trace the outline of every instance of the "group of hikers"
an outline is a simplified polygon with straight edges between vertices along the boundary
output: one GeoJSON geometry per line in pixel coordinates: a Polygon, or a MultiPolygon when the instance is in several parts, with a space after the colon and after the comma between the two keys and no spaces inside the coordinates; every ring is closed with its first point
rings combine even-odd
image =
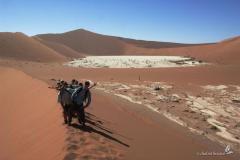
{"type": "Polygon", "coordinates": [[[91,95],[90,88],[94,87],[96,84],[95,82],[91,87],[90,85],[90,81],[85,81],[84,84],[80,82],[80,84],[77,80],[73,79],[70,83],[67,83],[67,82],[63,80],[59,80],[56,87],[54,88],[58,90],[58,96],[57,98],[63,109],[63,113],[64,121],[65,124],[71,125],[72,119],[73,117],[77,117],[80,124],[84,126],[86,121],[85,118],[85,108],[89,106],[91,102],[91,95]]]}

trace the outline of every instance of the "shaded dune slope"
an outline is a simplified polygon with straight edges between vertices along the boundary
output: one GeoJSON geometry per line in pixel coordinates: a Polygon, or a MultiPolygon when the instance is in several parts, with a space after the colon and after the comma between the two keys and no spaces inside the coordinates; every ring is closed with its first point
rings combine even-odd
{"type": "Polygon", "coordinates": [[[0,33],[0,56],[1,58],[5,58],[17,60],[21,60],[38,61],[43,62],[62,61],[66,58],[55,51],[49,48],[30,37],[29,37],[22,33],[2,33],[4,32],[0,33]]]}
{"type": "Polygon", "coordinates": [[[60,54],[68,58],[80,58],[85,57],[85,54],[84,53],[80,53],[65,45],[60,43],[49,41],[45,41],[37,37],[34,37],[34,39],[38,40],[40,42],[50,48],[54,50],[60,54]]]}
{"type": "Polygon", "coordinates": [[[45,41],[55,42],[61,44],[63,44],[71,48],[76,51],[81,53],[85,53],[91,55],[118,55],[123,53],[124,51],[125,43],[115,38],[109,36],[105,36],[98,34],[93,33],[85,30],[79,29],[81,30],[77,30],[64,33],[60,34],[51,34],[39,35],[35,36],[38,37],[45,41]]]}

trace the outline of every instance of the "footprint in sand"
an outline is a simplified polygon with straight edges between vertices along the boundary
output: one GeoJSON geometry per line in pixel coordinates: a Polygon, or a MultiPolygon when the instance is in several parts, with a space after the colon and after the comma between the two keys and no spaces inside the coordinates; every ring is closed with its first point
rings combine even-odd
{"type": "Polygon", "coordinates": [[[67,156],[66,154],[63,160],[75,160],[79,155],[75,153],[71,152],[69,153],[67,153],[67,156]]]}
{"type": "Polygon", "coordinates": [[[75,144],[71,144],[67,147],[67,151],[75,151],[79,149],[79,146],[75,144]]]}

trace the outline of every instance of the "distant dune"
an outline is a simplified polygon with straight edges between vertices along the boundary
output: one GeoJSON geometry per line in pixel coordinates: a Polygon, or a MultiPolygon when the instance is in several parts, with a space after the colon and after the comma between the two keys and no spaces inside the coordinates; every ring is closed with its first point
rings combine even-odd
{"type": "Polygon", "coordinates": [[[124,53],[124,49],[126,45],[125,43],[118,39],[114,37],[101,35],[81,29],[73,31],[72,31],[60,34],[46,34],[34,36],[40,38],[45,41],[49,42],[53,42],[65,45],[80,53],[85,53],[89,55],[120,55],[124,53]]]}
{"type": "Polygon", "coordinates": [[[53,42],[66,45],[67,46],[79,52],[85,53],[91,55],[120,55],[125,54],[129,47],[140,47],[149,49],[154,48],[159,48],[180,47],[198,45],[196,44],[185,44],[166,42],[147,41],[131,39],[127,38],[118,37],[103,35],[91,32],[86,30],[80,29],[60,34],[48,34],[36,35],[35,37],[41,38],[41,40],[49,42],[53,42]]]}
{"type": "Polygon", "coordinates": [[[238,42],[240,41],[240,36],[235,36],[237,37],[233,37],[226,39],[222,40],[221,43],[227,43],[239,41],[238,42]]]}
{"type": "Polygon", "coordinates": [[[22,33],[0,33],[0,57],[3,58],[8,58],[18,60],[41,61],[39,62],[64,61],[65,57],[35,40],[33,38],[29,37],[22,33]]]}
{"type": "Polygon", "coordinates": [[[0,33],[0,58],[7,58],[23,60],[49,62],[53,61],[57,62],[75,58],[80,58],[89,55],[99,55],[97,56],[106,55],[161,55],[190,56],[207,62],[221,64],[240,64],[240,37],[236,37],[221,41],[222,42],[207,44],[186,44],[166,42],[162,42],[137,40],[126,38],[110,36],[95,33],[82,29],[59,34],[42,34],[31,37],[29,37],[21,33],[0,33]]]}
{"type": "Polygon", "coordinates": [[[128,49],[125,54],[130,54],[153,55],[165,55],[186,56],[190,56],[208,62],[220,64],[240,64],[240,37],[236,37],[226,40],[222,41],[218,43],[212,44],[206,44],[194,46],[181,47],[169,48],[162,48],[158,49],[154,48],[150,48],[130,47],[128,49]]]}
{"type": "MultiPolygon", "coordinates": [[[[141,40],[137,40],[119,37],[109,36],[99,34],[91,32],[81,29],[76,30],[60,34],[44,34],[34,36],[39,38],[46,43],[55,43],[63,45],[69,47],[77,52],[84,53],[87,55],[170,55],[187,56],[191,56],[201,60],[213,63],[224,64],[236,64],[240,62],[240,54],[238,54],[240,50],[240,38],[237,37],[222,41],[218,43],[194,44],[186,44],[166,42],[145,41],[141,40]]],[[[47,45],[51,48],[52,46],[47,45]]]]}
{"type": "Polygon", "coordinates": [[[54,50],[60,54],[66,57],[71,58],[80,58],[85,56],[85,54],[84,53],[80,53],[67,46],[63,44],[50,41],[46,41],[39,39],[41,38],[35,37],[33,38],[37,40],[40,42],[50,48],[54,50]]]}
{"type": "Polygon", "coordinates": [[[189,56],[197,58],[197,59],[212,63],[221,64],[230,64],[234,65],[236,64],[240,64],[240,36],[236,37],[235,37],[224,40],[217,43],[201,44],[187,44],[169,43],[163,42],[141,41],[137,41],[125,39],[125,42],[128,42],[135,45],[130,45],[126,48],[125,49],[125,54],[128,55],[164,55],[185,56],[189,56]]]}
{"type": "Polygon", "coordinates": [[[240,37],[236,37],[229,40],[226,40],[215,45],[214,44],[213,50],[212,52],[208,52],[209,58],[209,59],[213,60],[217,60],[218,63],[229,64],[240,64],[240,37]]]}
{"type": "MultiPolygon", "coordinates": [[[[131,44],[137,47],[154,49],[165,48],[171,48],[184,47],[193,46],[206,45],[204,44],[185,44],[181,43],[165,42],[152,41],[140,40],[125,38],[119,37],[117,38],[129,44],[131,44]]],[[[206,44],[208,44],[207,42],[206,44]]]]}

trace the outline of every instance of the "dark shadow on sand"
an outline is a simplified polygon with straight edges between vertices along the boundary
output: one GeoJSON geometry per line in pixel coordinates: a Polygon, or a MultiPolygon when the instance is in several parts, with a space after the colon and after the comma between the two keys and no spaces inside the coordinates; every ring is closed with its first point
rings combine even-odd
{"type": "Polygon", "coordinates": [[[130,147],[129,145],[123,142],[118,139],[113,137],[112,134],[114,134],[113,132],[106,128],[102,126],[103,124],[103,122],[99,120],[96,120],[96,116],[92,114],[88,113],[86,113],[86,126],[78,125],[80,124],[73,123],[71,126],[77,129],[80,129],[82,131],[92,133],[96,133],[102,136],[118,143],[126,147],[130,147]]]}

